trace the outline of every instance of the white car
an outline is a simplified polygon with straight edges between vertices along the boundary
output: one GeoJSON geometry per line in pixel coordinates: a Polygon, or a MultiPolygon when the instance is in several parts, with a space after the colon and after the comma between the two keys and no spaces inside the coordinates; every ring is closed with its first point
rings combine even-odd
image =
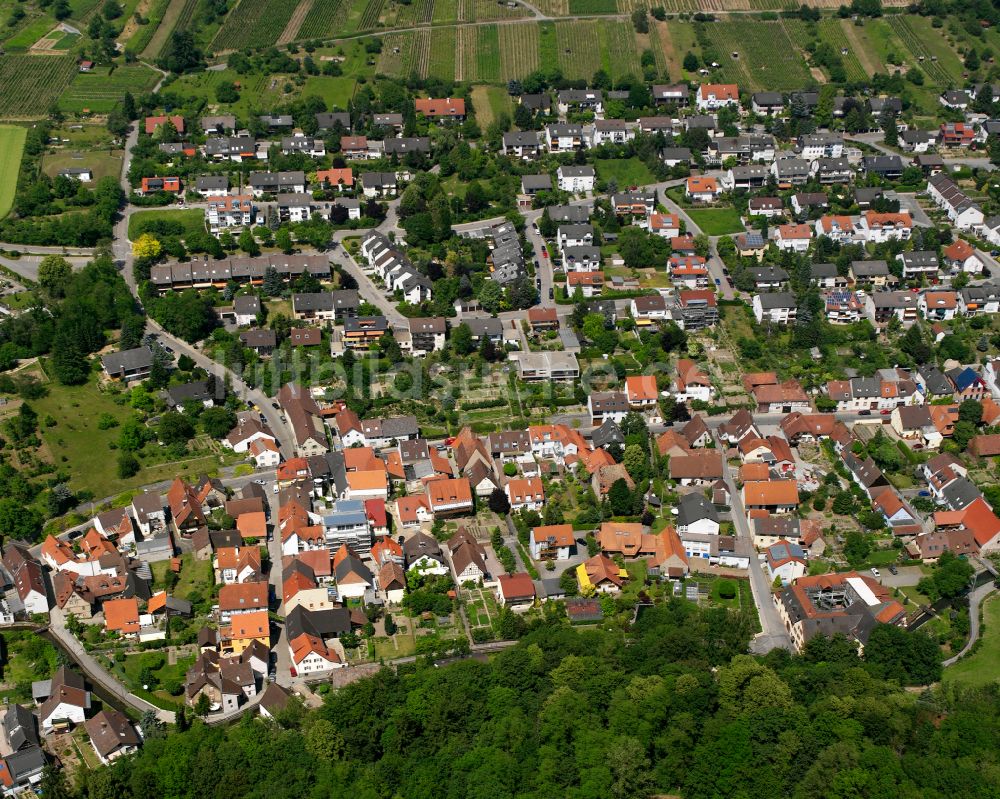
{"type": "Polygon", "coordinates": [[[873,567],[872,567],[870,571],[877,579],[881,576],[880,572],[877,568],[873,567]]]}

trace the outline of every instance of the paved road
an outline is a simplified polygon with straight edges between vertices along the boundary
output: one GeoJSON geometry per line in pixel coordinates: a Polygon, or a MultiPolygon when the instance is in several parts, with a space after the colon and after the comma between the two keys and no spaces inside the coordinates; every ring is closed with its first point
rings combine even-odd
{"type": "Polygon", "coordinates": [[[341,246],[337,246],[329,255],[331,263],[335,264],[352,277],[358,285],[358,292],[363,300],[377,307],[382,314],[389,322],[392,327],[401,329],[405,327],[406,321],[396,308],[395,304],[388,299],[385,294],[372,280],[349,253],[341,246]]]}
{"type": "Polygon", "coordinates": [[[969,595],[969,609],[970,631],[968,640],[961,650],[952,657],[945,660],[942,665],[947,667],[955,663],[968,653],[977,640],[980,632],[980,606],[985,599],[996,590],[992,581],[973,590],[969,595]]]}
{"type": "MultiPolygon", "coordinates": [[[[0,257],[0,265],[32,282],[38,282],[39,266],[45,255],[26,255],[16,259],[12,259],[5,257],[0,257]]],[[[90,256],[69,256],[65,258],[74,269],[81,269],[87,262],[90,256]]]]}
{"type": "Polygon", "coordinates": [[[791,640],[783,625],[772,600],[771,585],[764,572],[753,545],[753,540],[740,494],[735,483],[727,462],[723,459],[724,479],[731,494],[731,515],[737,535],[737,553],[750,557],[749,574],[751,587],[763,631],[755,637],[751,643],[751,650],[756,653],[763,654],[777,648],[792,650],[791,640]]]}
{"type": "MultiPolygon", "coordinates": [[[[862,133],[843,137],[847,141],[852,141],[864,143],[881,153],[892,155],[900,155],[907,164],[913,159],[911,154],[886,146],[883,142],[884,135],[880,132],[872,133],[862,133]]],[[[947,151],[943,149],[939,151],[947,166],[961,166],[992,171],[996,169],[987,157],[967,156],[952,158],[947,157],[947,151]]]]}
{"type": "MultiPolygon", "coordinates": [[[[286,459],[295,456],[294,436],[282,420],[279,411],[271,407],[271,400],[259,389],[249,387],[240,375],[224,367],[194,346],[170,334],[151,318],[147,318],[147,332],[156,333],[161,344],[172,349],[175,355],[186,354],[199,366],[221,378],[228,376],[233,393],[245,401],[257,406],[265,421],[277,438],[279,448],[286,459]]],[[[138,304],[142,304],[133,272],[133,259],[131,243],[128,237],[128,225],[131,214],[141,209],[128,205],[124,210],[115,226],[112,247],[113,254],[122,271],[123,277],[138,304]]],[[[132,158],[132,149],[138,140],[138,127],[134,126],[126,140],[121,177],[122,190],[130,191],[127,175],[132,158]]]]}
{"type": "Polygon", "coordinates": [[[71,655],[89,679],[120,701],[141,713],[153,711],[161,721],[172,724],[175,720],[175,713],[159,708],[127,691],[124,686],[95,660],[66,628],[62,612],[57,606],[50,611],[50,620],[49,631],[71,655]]]}

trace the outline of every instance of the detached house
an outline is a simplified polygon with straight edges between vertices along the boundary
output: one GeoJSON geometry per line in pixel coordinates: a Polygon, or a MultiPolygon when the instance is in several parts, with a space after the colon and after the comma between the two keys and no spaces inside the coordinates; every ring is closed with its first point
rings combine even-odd
{"type": "Polygon", "coordinates": [[[707,111],[716,110],[724,106],[739,104],[739,92],[737,84],[703,84],[698,87],[696,98],[696,105],[699,111],[707,111]]]}

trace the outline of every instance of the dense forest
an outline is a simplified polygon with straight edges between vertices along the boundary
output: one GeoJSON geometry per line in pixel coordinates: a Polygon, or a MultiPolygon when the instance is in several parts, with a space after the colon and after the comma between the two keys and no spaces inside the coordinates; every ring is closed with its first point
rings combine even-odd
{"type": "Polygon", "coordinates": [[[51,774],[46,781],[47,797],[101,799],[108,797],[226,797],[392,799],[526,797],[552,799],[635,799],[668,793],[691,799],[730,797],[822,799],[997,796],[1000,789],[1000,696],[993,688],[966,694],[945,690],[909,692],[883,677],[891,664],[861,661],[846,640],[816,640],[801,657],[777,650],[761,660],[746,655],[745,625],[726,609],[707,610],[677,600],[645,610],[631,631],[581,630],[558,624],[537,625],[516,645],[484,662],[469,660],[441,667],[420,664],[384,671],[327,696],[324,706],[310,712],[291,704],[273,724],[248,717],[224,730],[197,723],[185,731],[151,738],[136,758],[90,773],[72,787],[51,774]]]}

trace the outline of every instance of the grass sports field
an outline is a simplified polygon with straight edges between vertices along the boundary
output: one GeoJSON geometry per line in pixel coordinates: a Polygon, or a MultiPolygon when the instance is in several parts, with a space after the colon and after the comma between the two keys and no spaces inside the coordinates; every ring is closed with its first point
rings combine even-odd
{"type": "Polygon", "coordinates": [[[26,128],[10,125],[0,125],[0,218],[5,217],[12,207],[26,134],[26,128]]]}

